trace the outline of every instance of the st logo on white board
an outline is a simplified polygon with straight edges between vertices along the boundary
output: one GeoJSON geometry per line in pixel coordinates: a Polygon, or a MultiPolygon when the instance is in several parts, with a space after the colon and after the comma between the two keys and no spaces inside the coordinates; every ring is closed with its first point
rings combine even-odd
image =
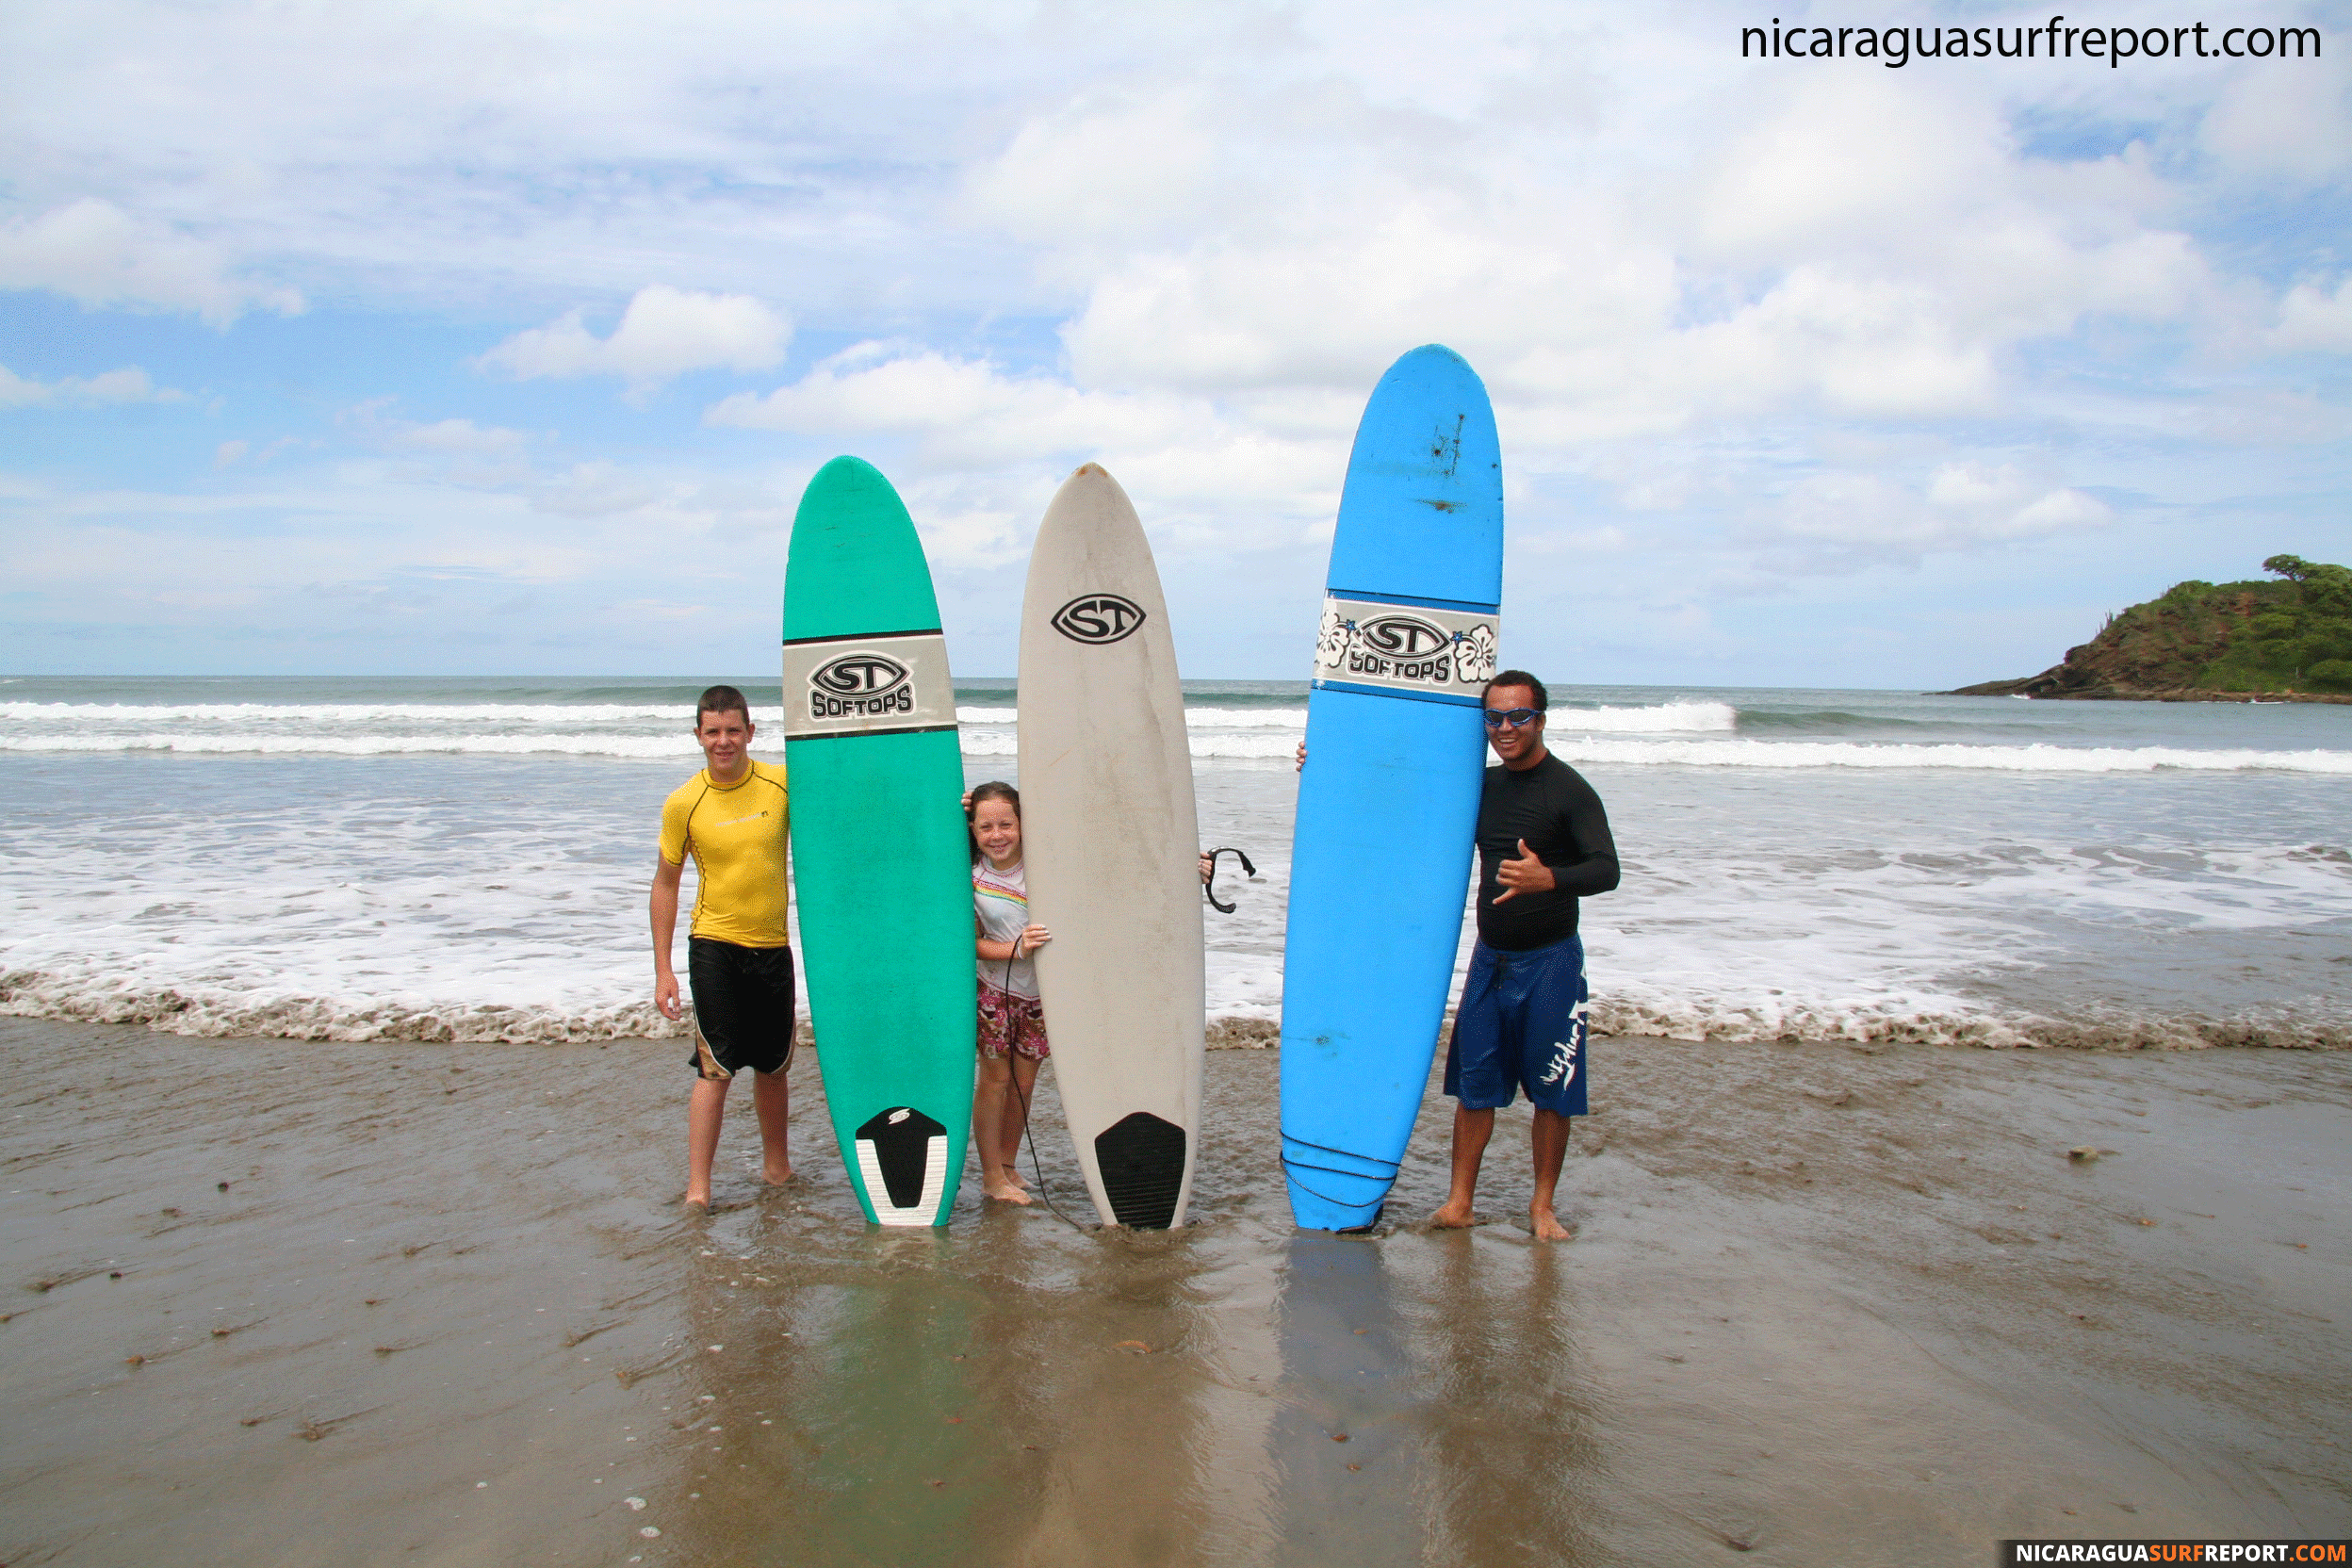
{"type": "Polygon", "coordinates": [[[1105,593],[1082,596],[1064,604],[1051,618],[1051,625],[1065,637],[1082,644],[1099,645],[1120,642],[1141,627],[1148,617],[1146,611],[1123,596],[1105,593]]]}

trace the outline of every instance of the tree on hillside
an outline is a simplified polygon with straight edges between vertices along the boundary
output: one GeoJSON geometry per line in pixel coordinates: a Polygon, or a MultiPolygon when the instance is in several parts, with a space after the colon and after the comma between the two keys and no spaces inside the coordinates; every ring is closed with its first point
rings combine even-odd
{"type": "Polygon", "coordinates": [[[2197,685],[2214,690],[2352,692],[2352,569],[2279,553],[2263,561],[2263,568],[2293,584],[2292,593],[2267,603],[2231,642],[2227,652],[2199,674],[2197,685]]]}

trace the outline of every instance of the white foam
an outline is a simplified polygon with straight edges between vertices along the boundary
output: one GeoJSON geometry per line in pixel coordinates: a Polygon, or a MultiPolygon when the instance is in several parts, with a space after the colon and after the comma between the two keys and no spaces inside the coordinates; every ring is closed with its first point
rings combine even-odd
{"type": "Polygon", "coordinates": [[[2174,747],[2072,747],[2039,743],[2024,745],[1935,744],[1744,740],[1705,741],[1599,741],[1555,733],[1546,737],[1550,749],[1569,761],[1640,766],[1675,765],[1732,768],[1962,769],[1983,771],[2090,774],[2144,773],[2168,769],[2220,772],[2272,771],[2333,775],[2352,775],[2352,751],[2269,751],[2233,748],[2196,749],[2174,747]]]}
{"type": "MultiPolygon", "coordinates": [[[[0,701],[0,752],[297,756],[539,755],[691,760],[696,749],[676,704],[427,703],[267,704],[92,704],[0,701]]],[[[1887,743],[1690,737],[1735,729],[1739,712],[1727,702],[1690,699],[1646,706],[1554,709],[1548,722],[1550,747],[1572,763],[1760,769],[1952,769],[2020,773],[2110,774],[2180,771],[2352,775],[2352,751],[1887,743]]],[[[1291,755],[1306,725],[1305,708],[1223,708],[1195,704],[1185,710],[1191,754],[1203,760],[1278,760],[1291,755]]],[[[1014,755],[1015,707],[972,704],[957,709],[964,751],[978,758],[1014,755]]],[[[755,706],[752,715],[770,737],[780,735],[781,709],[755,706]]]]}
{"type": "MultiPolygon", "coordinates": [[[[1197,733],[1187,735],[1189,752],[1196,760],[1293,760],[1301,731],[1271,735],[1197,733]]],[[[970,758],[1010,758],[1018,756],[1018,735],[1013,729],[966,729],[959,736],[961,753],[970,758]]]]}
{"type": "MultiPolygon", "coordinates": [[[[553,704],[76,704],[0,702],[0,752],[68,754],[134,753],[271,756],[538,755],[691,761],[697,748],[676,705],[553,704]]],[[[1196,756],[1211,759],[1286,755],[1304,725],[1304,709],[1233,710],[1195,707],[1186,712],[1196,756]]],[[[958,709],[965,751],[975,756],[1011,755],[1015,708],[970,705],[958,709]]],[[[780,756],[781,709],[754,707],[752,715],[766,738],[755,752],[780,756]]]]}
{"type": "MultiPolygon", "coordinates": [[[[1305,709],[1231,709],[1208,707],[1187,707],[1184,719],[1189,729],[1237,729],[1276,728],[1303,731],[1308,715],[1305,709]]],[[[958,723],[967,726],[1012,726],[1018,723],[1017,708],[963,706],[957,709],[958,723]]]]}
{"type": "MultiPolygon", "coordinates": [[[[0,751],[63,753],[155,752],[185,755],[382,756],[418,754],[516,755],[544,754],[597,757],[690,760],[700,754],[691,734],[629,736],[606,734],[423,734],[360,736],[326,734],[181,734],[154,732],[102,735],[0,736],[0,751]]],[[[765,755],[779,748],[760,746],[754,752],[765,755]]]]}
{"type": "MultiPolygon", "coordinates": [[[[2269,1003],[2299,1010],[2279,1037],[2343,1038],[2346,1004],[2300,995],[2331,980],[2328,944],[2352,924],[2352,871],[2335,799],[2352,752],[1750,740],[1732,735],[1728,705],[1694,702],[1553,712],[1552,744],[1570,760],[1625,769],[1601,779],[1627,867],[1623,889],[1586,906],[1597,1027],[1698,1037],[2195,1043],[2213,1037],[2205,1018],[2248,1018],[2269,1003]],[[2113,784],[2020,791],[2002,772],[2112,776],[2113,784]],[[2154,791],[2132,779],[2163,769],[2246,775],[2154,791]],[[1708,768],[1753,768],[1734,810],[1708,768]]],[[[644,900],[658,802],[700,759],[672,705],[0,703],[0,750],[250,754],[287,760],[252,768],[119,769],[103,811],[33,790],[0,814],[0,1011],[133,1021],[190,1034],[274,1034],[332,1039],[564,1040],[676,1033],[650,1006],[644,900]],[[298,760],[403,753],[639,759],[644,768],[576,769],[531,798],[465,787],[462,770],[356,769],[298,760]]],[[[1280,1012],[1291,758],[1304,707],[1225,710],[1195,702],[1188,710],[1192,755],[1235,765],[1200,770],[1202,840],[1249,850],[1262,880],[1219,876],[1237,912],[1208,915],[1210,1016],[1270,1019],[1280,1012]]],[[[969,756],[1011,758],[1017,750],[1012,707],[973,703],[960,711],[969,756]]]]}
{"type": "MultiPolygon", "coordinates": [[[[253,703],[161,705],[111,703],[0,702],[0,720],[91,724],[128,721],[149,726],[163,723],[352,725],[396,723],[466,724],[493,723],[588,725],[657,720],[684,729],[692,727],[680,704],[375,703],[282,704],[253,703]]],[[[762,722],[780,716],[780,710],[753,707],[754,717],[762,722]]]]}
{"type": "Polygon", "coordinates": [[[1553,708],[1546,713],[1546,734],[1556,740],[1562,735],[1605,733],[1638,734],[1727,731],[1737,728],[1738,711],[1731,704],[1707,700],[1678,700],[1659,705],[1629,708],[1553,708]]]}

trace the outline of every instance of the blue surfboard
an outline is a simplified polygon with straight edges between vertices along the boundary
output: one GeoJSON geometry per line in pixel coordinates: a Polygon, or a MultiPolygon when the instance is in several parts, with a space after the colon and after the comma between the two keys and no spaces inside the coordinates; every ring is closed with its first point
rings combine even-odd
{"type": "Polygon", "coordinates": [[[1499,448],[1490,402],[1475,371],[1453,351],[1430,344],[1403,355],[1375,387],[1356,433],[1338,514],[1309,703],[1307,764],[1299,779],[1286,936],[1281,1049],[1282,1156],[1293,1216],[1301,1227],[1345,1231],[1375,1222],[1394,1181],[1423,1097],[1447,999],[1467,889],[1484,762],[1480,693],[1496,669],[1503,528],[1499,448]]]}

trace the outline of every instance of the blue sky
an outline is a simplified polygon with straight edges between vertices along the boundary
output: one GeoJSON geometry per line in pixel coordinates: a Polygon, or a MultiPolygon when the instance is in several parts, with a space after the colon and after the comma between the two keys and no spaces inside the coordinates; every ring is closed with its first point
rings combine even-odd
{"type": "MultiPolygon", "coordinates": [[[[2320,59],[1742,60],[1756,8],[1530,5],[697,5],[159,6],[95,0],[0,16],[0,669],[17,673],[694,674],[770,663],[791,511],[816,466],[850,450],[893,477],[926,535],[960,672],[1011,675],[1026,542],[1060,478],[1099,460],[1126,484],[1154,539],[1187,675],[1302,678],[1347,445],[1365,393],[1397,352],[1438,340],[1466,354],[1494,394],[1510,488],[1505,657],[1567,683],[1941,686],[2040,669],[2115,610],[2186,578],[2248,578],[2276,550],[2352,564],[2352,19],[2340,5],[2067,20],[2320,27],[2320,59]]],[[[1783,24],[2042,25],[2048,11],[1889,6],[1867,13],[1780,8],[1783,24]]]]}

